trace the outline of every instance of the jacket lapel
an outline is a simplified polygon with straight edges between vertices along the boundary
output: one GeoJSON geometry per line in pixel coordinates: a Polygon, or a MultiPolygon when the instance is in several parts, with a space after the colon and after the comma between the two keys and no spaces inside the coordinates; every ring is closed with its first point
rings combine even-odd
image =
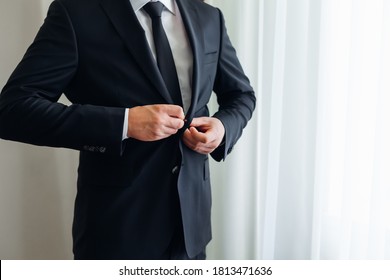
{"type": "Polygon", "coordinates": [[[144,31],[137,18],[132,8],[129,0],[102,0],[101,4],[107,15],[110,19],[119,34],[141,69],[167,102],[173,104],[173,101],[167,89],[150,50],[144,31]]]}
{"type": "Polygon", "coordinates": [[[196,105],[200,92],[200,87],[201,69],[203,54],[204,45],[203,32],[200,26],[200,19],[198,14],[198,10],[192,6],[192,1],[184,0],[176,0],[177,4],[179,8],[190,43],[192,48],[193,56],[193,68],[192,93],[191,106],[189,110],[187,115],[191,117],[193,116],[196,105]]]}

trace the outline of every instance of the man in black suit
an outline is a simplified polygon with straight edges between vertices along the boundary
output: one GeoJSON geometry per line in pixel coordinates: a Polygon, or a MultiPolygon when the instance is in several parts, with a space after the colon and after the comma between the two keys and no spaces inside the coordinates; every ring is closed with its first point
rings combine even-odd
{"type": "Polygon", "coordinates": [[[256,99],[252,88],[242,69],[226,32],[223,17],[219,10],[198,0],[162,0],[162,14],[156,17],[161,20],[173,56],[179,90],[179,100],[175,97],[161,69],[158,54],[153,18],[146,9],[149,0],[55,0],[51,5],[44,23],[32,44],[6,84],[0,97],[0,138],[39,145],[80,150],[80,156],[73,228],[74,254],[76,259],[205,259],[205,246],[211,239],[210,211],[211,199],[208,154],[218,161],[224,160],[241,135],[254,110],[256,99]],[[210,118],[207,106],[213,90],[217,96],[219,110],[210,118]],[[70,107],[57,102],[63,92],[72,103],[70,107]]]}

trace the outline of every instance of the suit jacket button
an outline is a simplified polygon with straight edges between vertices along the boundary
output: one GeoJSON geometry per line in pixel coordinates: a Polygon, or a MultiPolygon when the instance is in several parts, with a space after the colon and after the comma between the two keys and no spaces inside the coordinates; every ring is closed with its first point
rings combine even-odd
{"type": "Polygon", "coordinates": [[[179,169],[178,165],[177,167],[176,165],[172,170],[172,174],[174,174],[174,175],[178,173],[179,169]]]}

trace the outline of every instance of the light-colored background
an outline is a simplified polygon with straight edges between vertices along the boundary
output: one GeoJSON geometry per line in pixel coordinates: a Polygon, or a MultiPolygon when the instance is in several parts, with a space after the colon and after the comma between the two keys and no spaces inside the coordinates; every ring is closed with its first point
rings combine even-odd
{"type": "MultiPolygon", "coordinates": [[[[208,258],[213,259],[390,259],[390,48],[390,0],[208,0],[224,12],[229,33],[245,70],[254,86],[258,100],[257,111],[239,143],[226,162],[219,164],[212,162],[213,206],[212,217],[214,237],[208,248],[208,258]]],[[[71,228],[78,153],[74,151],[37,147],[0,140],[0,259],[71,259],[71,228]]],[[[43,20],[50,0],[0,0],[0,86],[4,84],[32,40],[43,20]]],[[[215,99],[209,106],[215,110],[215,99]]]]}

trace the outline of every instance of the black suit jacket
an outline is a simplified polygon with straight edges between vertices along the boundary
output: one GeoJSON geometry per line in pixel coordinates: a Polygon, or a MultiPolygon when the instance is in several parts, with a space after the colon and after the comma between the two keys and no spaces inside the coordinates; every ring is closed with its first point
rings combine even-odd
{"type": "MultiPolygon", "coordinates": [[[[0,138],[39,145],[80,150],[77,193],[73,230],[75,258],[98,259],[142,259],[157,258],[167,247],[177,223],[177,193],[179,194],[186,249],[189,256],[196,256],[211,239],[210,213],[211,199],[208,156],[199,154],[187,148],[181,141],[181,133],[160,141],[143,142],[132,139],[121,141],[125,108],[150,104],[168,104],[172,102],[151,53],[143,31],[128,0],[56,0],[51,5],[46,19],[35,39],[4,88],[0,98],[0,138]],[[57,102],[63,92],[72,103],[70,107],[57,102]]],[[[213,152],[212,156],[219,161],[225,158],[241,135],[255,107],[255,95],[242,69],[226,32],[223,17],[219,10],[197,0],[177,0],[194,55],[194,70],[192,84],[192,104],[186,117],[189,124],[194,117],[209,116],[207,105],[213,90],[217,94],[219,109],[215,116],[221,120],[226,129],[225,144],[213,152]]]]}

